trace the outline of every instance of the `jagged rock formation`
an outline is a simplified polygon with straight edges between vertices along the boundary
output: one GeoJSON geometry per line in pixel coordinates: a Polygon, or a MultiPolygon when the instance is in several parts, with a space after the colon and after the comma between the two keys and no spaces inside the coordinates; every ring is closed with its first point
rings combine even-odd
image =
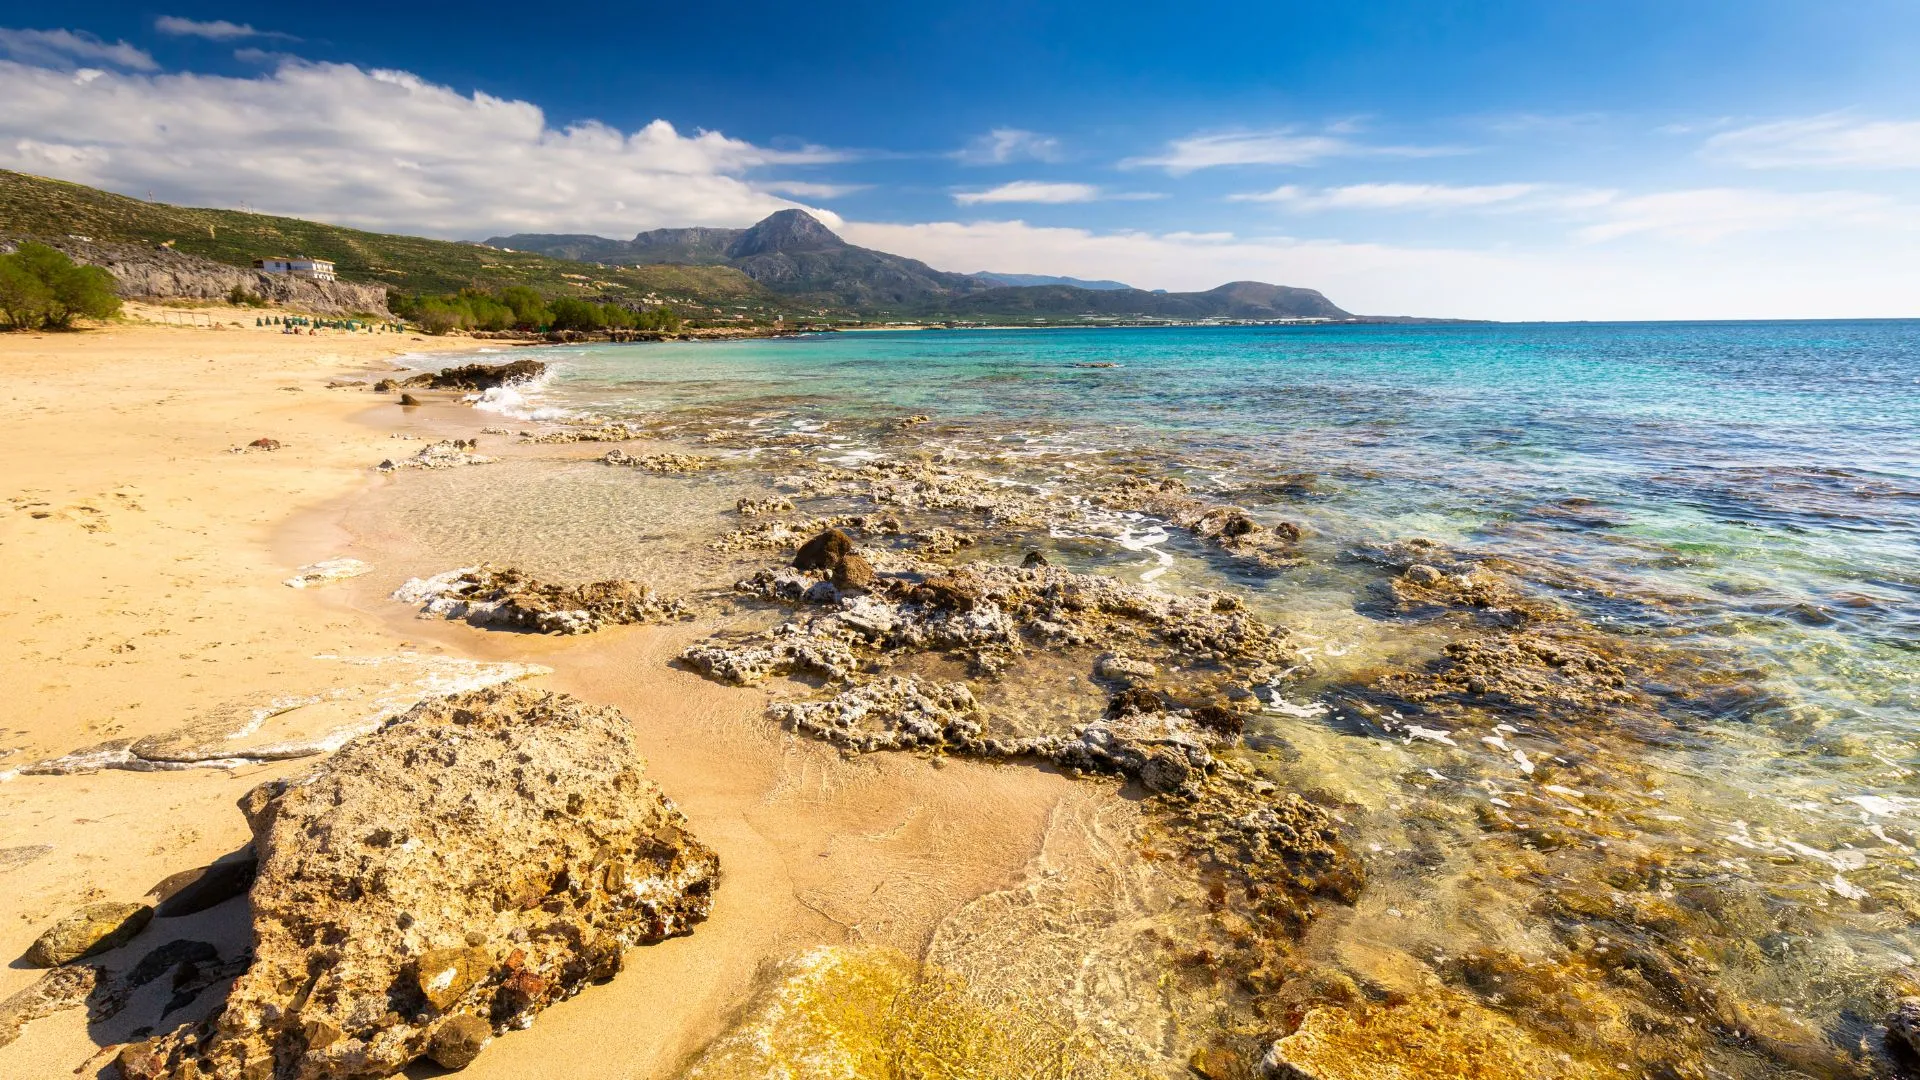
{"type": "Polygon", "coordinates": [[[663,598],[647,584],[619,579],[569,587],[540,581],[517,569],[482,566],[453,570],[430,578],[409,580],[391,596],[398,601],[422,605],[422,616],[464,620],[476,626],[496,625],[548,633],[585,634],[613,625],[661,622],[690,617],[691,612],[680,600],[663,598]]]}
{"type": "Polygon", "coordinates": [[[532,381],[545,374],[547,366],[538,360],[522,359],[498,365],[472,364],[446,368],[434,373],[425,373],[411,377],[396,385],[433,389],[478,392],[516,383],[532,381]]]}
{"type": "Polygon", "coordinates": [[[385,287],[344,282],[323,282],[243,268],[151,245],[89,241],[70,237],[47,238],[0,237],[0,251],[12,251],[25,238],[57,248],[78,262],[100,266],[114,276],[119,295],[126,299],[225,301],[235,287],[265,301],[295,310],[334,315],[360,314],[390,319],[385,287]]]}
{"type": "Polygon", "coordinates": [[[127,1048],[120,1064],[128,1080],[310,1080],[391,1075],[425,1056],[448,1068],[467,1065],[495,1032],[530,1025],[540,1010],[620,971],[625,948],[685,933],[708,913],[718,877],[718,858],[688,832],[684,817],[643,773],[627,722],[617,710],[525,688],[495,688],[425,703],[383,730],[353,741],[308,776],[261,786],[243,800],[261,863],[251,894],[256,956],[217,1016],[127,1048]]]}

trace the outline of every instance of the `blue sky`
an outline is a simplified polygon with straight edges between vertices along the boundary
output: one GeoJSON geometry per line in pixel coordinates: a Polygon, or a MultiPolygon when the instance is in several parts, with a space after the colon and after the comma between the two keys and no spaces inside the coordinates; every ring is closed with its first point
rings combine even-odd
{"type": "Polygon", "coordinates": [[[813,207],[850,238],[948,267],[1119,278],[1145,287],[1202,288],[1236,277],[1318,287],[1352,310],[1514,318],[1920,315],[1920,6],[1910,2],[1560,3],[838,5],[833,11],[749,4],[539,10],[522,5],[91,5],[83,11],[0,3],[0,165],[198,205],[248,206],[382,229],[470,239],[513,230],[629,234],[664,224],[742,225],[784,204],[813,207]]]}

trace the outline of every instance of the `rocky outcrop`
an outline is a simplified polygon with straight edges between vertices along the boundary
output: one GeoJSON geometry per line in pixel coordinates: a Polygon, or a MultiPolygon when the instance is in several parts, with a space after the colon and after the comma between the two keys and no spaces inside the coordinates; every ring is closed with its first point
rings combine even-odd
{"type": "Polygon", "coordinates": [[[547,369],[544,363],[529,358],[498,365],[470,364],[447,368],[436,372],[412,376],[397,385],[442,390],[478,392],[518,383],[529,382],[544,375],[547,369]]]}
{"type": "Polygon", "coordinates": [[[411,579],[392,595],[394,600],[421,605],[422,617],[458,619],[480,626],[502,626],[545,633],[585,634],[613,625],[663,622],[690,617],[691,612],[681,601],[662,597],[648,585],[630,580],[610,580],[569,587],[540,581],[517,569],[485,566],[454,570],[426,579],[411,579]]]}
{"type": "Polygon", "coordinates": [[[686,819],[643,773],[627,722],[617,710],[525,688],[494,688],[426,703],[377,733],[355,740],[308,776],[262,785],[243,799],[261,865],[251,893],[255,958],[218,1015],[127,1049],[120,1063],[129,1080],[309,1080],[390,1075],[425,1057],[453,1069],[469,1063],[494,1033],[530,1025],[540,1010],[620,971],[626,948],[689,932],[708,912],[719,871],[716,855],[688,832],[686,819]]]}
{"type": "MultiPolygon", "coordinates": [[[[391,318],[385,286],[338,282],[323,282],[238,267],[152,245],[87,241],[70,237],[50,238],[29,238],[62,251],[78,262],[100,266],[114,276],[119,295],[126,299],[224,302],[236,287],[265,302],[294,310],[329,315],[366,315],[384,319],[391,318]]],[[[12,251],[24,237],[0,237],[0,251],[12,251]]]]}

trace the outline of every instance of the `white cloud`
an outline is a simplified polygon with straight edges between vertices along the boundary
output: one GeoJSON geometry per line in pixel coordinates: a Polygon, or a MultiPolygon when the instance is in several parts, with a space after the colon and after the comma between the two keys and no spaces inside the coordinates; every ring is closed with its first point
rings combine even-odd
{"type": "Polygon", "coordinates": [[[954,201],[962,205],[1013,203],[1062,204],[1092,202],[1102,197],[1098,186],[1081,183],[1061,183],[1034,181],[1014,181],[983,191],[954,193],[954,201]]]}
{"type": "Polygon", "coordinates": [[[1776,232],[1812,228],[1862,228],[1905,231],[1920,228],[1920,209],[1882,195],[1850,191],[1785,192],[1751,189],[1715,188],[1661,192],[1610,200],[1594,208],[1602,219],[1575,231],[1576,238],[1588,241],[1610,241],[1638,234],[1649,234],[1695,243],[1708,243],[1745,233],[1776,232]]]}
{"type": "Polygon", "coordinates": [[[1334,158],[1353,157],[1430,157],[1464,152],[1460,148],[1372,145],[1349,138],[1350,125],[1343,125],[1318,133],[1305,133],[1296,128],[1202,134],[1172,141],[1161,155],[1124,159],[1122,168],[1159,167],[1176,176],[1213,167],[1244,165],[1270,165],[1303,166],[1334,158]]]}
{"type": "Polygon", "coordinates": [[[1779,121],[1723,132],[1705,140],[1702,155],[1713,161],[1757,169],[1807,168],[1830,169],[1920,169],[1920,121],[1864,121],[1840,113],[1779,121]]]}
{"type": "Polygon", "coordinates": [[[1541,191],[1540,185],[1525,183],[1463,186],[1436,184],[1389,183],[1365,183],[1317,190],[1287,184],[1268,191],[1228,195],[1228,201],[1277,203],[1301,210],[1436,210],[1480,208],[1498,204],[1509,204],[1541,191]]]}
{"type": "Polygon", "coordinates": [[[1022,161],[1056,162],[1063,158],[1061,146],[1056,138],[1021,129],[1011,128],[996,128],[986,134],[976,137],[952,156],[963,163],[984,165],[993,164],[1004,164],[1022,161]]]}
{"type": "Polygon", "coordinates": [[[159,66],[150,54],[123,41],[109,43],[91,34],[62,29],[42,30],[0,28],[0,54],[28,64],[68,71],[83,62],[97,62],[140,71],[155,71],[159,66]]]}
{"type": "Polygon", "coordinates": [[[872,185],[860,184],[843,184],[803,181],[777,180],[773,181],[757,182],[753,185],[756,189],[801,198],[831,199],[869,189],[872,185]]]}
{"type": "Polygon", "coordinates": [[[849,223],[840,230],[850,241],[919,258],[937,267],[1119,279],[1141,287],[1188,291],[1246,279],[1320,289],[1344,309],[1361,313],[1516,319],[1663,319],[1920,316],[1920,267],[1906,238],[1866,233],[1838,246],[1827,236],[1755,238],[1750,245],[1670,245],[1654,234],[1624,236],[1617,244],[1572,246],[1540,251],[1476,250],[1206,234],[1101,232],[1002,222],[901,224],[849,223]]]}
{"type": "Polygon", "coordinates": [[[292,35],[274,31],[261,31],[248,24],[238,24],[225,20],[199,21],[177,16],[161,16],[155,20],[155,28],[161,33],[173,36],[185,36],[198,37],[221,42],[257,37],[296,40],[292,35]]]}
{"type": "MultiPolygon", "coordinates": [[[[593,121],[555,129],[533,103],[455,91],[404,72],[290,61],[259,77],[106,73],[82,83],[67,73],[0,60],[0,165],[195,205],[238,206],[380,229],[469,238],[522,231],[596,231],[617,237],[657,225],[743,225],[794,203],[753,185],[753,170],[836,160],[838,155],[821,149],[774,150],[712,132],[683,134],[663,120],[627,133],[593,121]]],[[[816,210],[831,225],[838,217],[816,210]]]]}

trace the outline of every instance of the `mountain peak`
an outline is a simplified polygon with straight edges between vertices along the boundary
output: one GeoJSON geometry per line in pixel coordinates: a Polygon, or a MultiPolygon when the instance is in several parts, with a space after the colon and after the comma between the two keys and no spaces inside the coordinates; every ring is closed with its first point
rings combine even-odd
{"type": "Polygon", "coordinates": [[[845,242],[812,215],[801,209],[790,209],[776,212],[745,231],[727,248],[727,258],[736,259],[771,253],[816,250],[847,246],[845,242]]]}

